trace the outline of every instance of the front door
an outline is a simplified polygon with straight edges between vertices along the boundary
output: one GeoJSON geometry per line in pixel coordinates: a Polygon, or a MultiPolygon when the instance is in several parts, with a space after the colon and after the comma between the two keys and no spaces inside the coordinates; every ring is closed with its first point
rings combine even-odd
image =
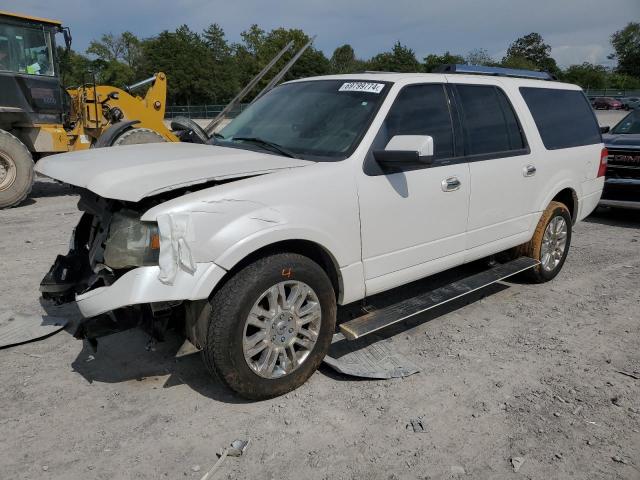
{"type": "Polygon", "coordinates": [[[361,221],[362,251],[367,295],[371,295],[448,268],[463,261],[465,245],[465,232],[469,205],[470,183],[468,164],[457,155],[454,139],[450,103],[444,83],[408,85],[400,91],[378,133],[358,178],[358,187],[361,221]],[[395,173],[384,173],[373,157],[372,150],[382,150],[394,135],[431,135],[434,140],[434,159],[431,165],[395,173]]]}

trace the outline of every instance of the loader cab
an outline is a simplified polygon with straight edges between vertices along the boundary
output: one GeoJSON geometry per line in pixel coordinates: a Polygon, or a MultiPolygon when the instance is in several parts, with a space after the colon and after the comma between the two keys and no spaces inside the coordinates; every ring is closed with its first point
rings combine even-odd
{"type": "Polygon", "coordinates": [[[60,123],[65,110],[64,93],[59,74],[59,64],[56,54],[56,34],[63,33],[68,47],[71,37],[58,21],[10,13],[0,11],[0,128],[6,128],[11,125],[24,124],[60,123]]]}

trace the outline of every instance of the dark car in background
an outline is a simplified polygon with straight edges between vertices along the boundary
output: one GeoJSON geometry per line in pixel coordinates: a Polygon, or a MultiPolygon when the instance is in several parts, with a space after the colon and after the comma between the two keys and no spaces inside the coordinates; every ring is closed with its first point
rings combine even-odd
{"type": "Polygon", "coordinates": [[[614,109],[622,109],[623,105],[621,101],[616,99],[612,97],[596,97],[592,103],[594,109],[607,109],[605,110],[614,109]]]}
{"type": "Polygon", "coordinates": [[[625,110],[632,110],[639,109],[640,107],[640,97],[625,97],[620,99],[622,105],[625,110]]]}
{"type": "Polygon", "coordinates": [[[606,178],[600,204],[605,206],[640,209],[640,110],[634,110],[626,116],[606,134],[602,137],[608,152],[606,178]]]}

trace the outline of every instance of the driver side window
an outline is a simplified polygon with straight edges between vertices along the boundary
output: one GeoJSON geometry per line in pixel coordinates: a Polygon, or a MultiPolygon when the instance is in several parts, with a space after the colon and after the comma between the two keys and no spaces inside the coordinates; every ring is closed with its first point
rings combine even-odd
{"type": "Polygon", "coordinates": [[[384,122],[379,135],[383,148],[394,135],[428,135],[434,138],[434,160],[453,157],[454,153],[452,124],[448,101],[443,85],[437,84],[406,86],[398,95],[384,122]]]}
{"type": "Polygon", "coordinates": [[[421,84],[404,87],[399,93],[373,142],[365,161],[363,171],[368,175],[380,175],[385,174],[374,159],[372,152],[376,150],[383,150],[394,135],[430,135],[434,141],[434,160],[436,164],[440,160],[454,157],[454,134],[448,98],[443,84],[421,84]]]}

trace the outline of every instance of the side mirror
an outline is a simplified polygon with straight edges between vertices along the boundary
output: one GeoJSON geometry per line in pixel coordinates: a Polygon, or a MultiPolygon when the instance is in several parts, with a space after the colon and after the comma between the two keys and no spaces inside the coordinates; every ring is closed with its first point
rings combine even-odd
{"type": "Polygon", "coordinates": [[[394,170],[402,170],[403,168],[429,165],[433,162],[434,148],[434,144],[432,136],[422,135],[396,135],[389,141],[384,150],[377,150],[373,151],[374,158],[379,165],[384,168],[394,170]]]}
{"type": "Polygon", "coordinates": [[[609,127],[611,126],[603,126],[605,127],[600,127],[600,132],[601,134],[605,134],[609,132],[611,128],[609,127]]]}
{"type": "Polygon", "coordinates": [[[72,42],[72,38],[71,33],[69,27],[64,27],[62,31],[67,51],[71,49],[72,42]]]}

